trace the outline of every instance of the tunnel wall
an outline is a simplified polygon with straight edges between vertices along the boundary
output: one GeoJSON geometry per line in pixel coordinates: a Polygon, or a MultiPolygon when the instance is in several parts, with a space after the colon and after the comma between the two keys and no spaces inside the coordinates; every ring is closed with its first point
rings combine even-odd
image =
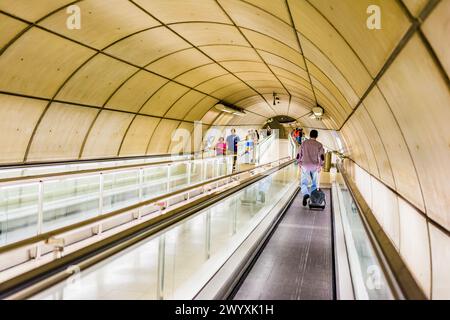
{"type": "Polygon", "coordinates": [[[413,36],[345,124],[340,132],[345,148],[344,152],[352,159],[346,161],[346,168],[380,223],[419,284],[429,298],[438,299],[450,299],[450,274],[447,269],[450,264],[450,193],[448,187],[450,179],[450,165],[449,161],[450,135],[450,96],[448,86],[448,74],[450,70],[448,64],[448,44],[445,51],[441,48],[436,35],[449,29],[450,1],[442,1],[423,24],[423,33],[433,48],[437,48],[435,57],[418,33],[413,36]]]}

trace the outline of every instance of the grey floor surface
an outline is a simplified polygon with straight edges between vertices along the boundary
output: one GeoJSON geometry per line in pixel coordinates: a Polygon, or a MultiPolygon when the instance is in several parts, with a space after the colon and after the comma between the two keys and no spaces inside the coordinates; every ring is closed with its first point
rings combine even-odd
{"type": "Polygon", "coordinates": [[[327,199],[327,208],[323,211],[314,211],[302,206],[302,197],[299,192],[251,270],[234,297],[234,300],[332,300],[333,298],[332,227],[331,228],[330,189],[323,189],[327,199]]]}

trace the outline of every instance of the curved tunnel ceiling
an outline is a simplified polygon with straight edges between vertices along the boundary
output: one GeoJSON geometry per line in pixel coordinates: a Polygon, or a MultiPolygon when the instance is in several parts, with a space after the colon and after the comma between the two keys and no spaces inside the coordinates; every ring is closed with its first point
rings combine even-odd
{"type": "MultiPolygon", "coordinates": [[[[412,232],[409,240],[438,241],[433,230],[443,230],[447,244],[439,246],[435,243],[422,255],[415,250],[414,241],[407,245],[394,230],[391,234],[393,241],[412,266],[417,264],[416,277],[428,295],[436,291],[423,264],[435,248],[448,253],[450,223],[448,182],[450,178],[449,152],[450,144],[450,101],[449,84],[450,62],[450,0],[176,0],[43,0],[30,2],[25,0],[1,0],[0,8],[0,163],[7,164],[167,153],[171,149],[171,134],[177,129],[194,130],[194,121],[202,121],[204,130],[216,126],[262,126],[268,118],[283,114],[295,118],[305,127],[321,129],[320,135],[330,146],[344,153],[357,165],[349,169],[364,188],[364,174],[374,177],[373,188],[365,190],[368,197],[377,197],[377,181],[395,191],[412,208],[426,217],[426,223],[419,219],[422,215],[402,215],[412,219],[420,232],[412,232]],[[73,3],[81,8],[81,30],[70,30],[66,27],[67,7],[73,3]],[[382,30],[369,30],[366,25],[369,5],[379,5],[381,12],[382,30]],[[213,107],[219,100],[246,109],[246,116],[240,117],[218,112],[213,107]],[[310,120],[310,111],[317,103],[325,109],[323,121],[310,120]],[[280,103],[273,106],[273,91],[280,97],[280,103]]],[[[202,145],[194,141],[189,147],[198,150],[202,145]]],[[[442,269],[441,275],[446,278],[449,273],[442,269]]]]}
{"type": "MultiPolygon", "coordinates": [[[[4,151],[1,162],[8,163],[166,153],[170,145],[168,133],[179,127],[192,130],[194,121],[202,121],[206,126],[215,125],[261,125],[270,117],[281,115],[294,117],[305,126],[339,130],[377,82],[377,76],[398,48],[403,47],[409,31],[415,31],[413,15],[421,11],[427,1],[376,1],[384,15],[382,30],[368,30],[366,8],[374,1],[341,1],[337,4],[322,0],[309,1],[167,0],[135,0],[35,1],[32,6],[29,1],[3,0],[0,5],[0,21],[2,28],[0,66],[0,95],[5,132],[13,131],[1,143],[4,151]],[[212,107],[220,100],[247,109],[247,117],[237,117],[221,114],[212,107]],[[66,27],[67,5],[76,4],[81,10],[81,30],[71,30],[66,27]],[[326,117],[321,122],[309,119],[309,112],[318,102],[325,110],[326,117]],[[280,97],[280,103],[273,106],[272,99],[273,91],[280,97]],[[17,127],[15,133],[9,126],[17,127]]],[[[412,36],[411,46],[421,46],[416,36],[412,36]]]]}

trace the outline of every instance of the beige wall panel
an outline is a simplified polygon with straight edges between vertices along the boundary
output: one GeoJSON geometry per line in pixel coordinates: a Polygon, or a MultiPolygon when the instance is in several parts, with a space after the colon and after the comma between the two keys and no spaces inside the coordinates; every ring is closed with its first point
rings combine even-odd
{"type": "Polygon", "coordinates": [[[95,57],[85,65],[68,81],[57,95],[57,99],[60,99],[72,102],[82,103],[91,105],[102,106],[115,90],[129,77],[138,70],[138,69],[101,54],[95,57]]]}
{"type": "Polygon", "coordinates": [[[182,97],[176,102],[174,104],[167,112],[164,116],[168,118],[183,119],[191,109],[194,106],[202,99],[206,96],[195,91],[191,90],[182,97]]]}
{"type": "Polygon", "coordinates": [[[316,90],[316,95],[318,104],[324,108],[324,114],[327,114],[326,115],[323,120],[323,121],[330,129],[329,123],[332,123],[331,128],[336,129],[337,131],[344,121],[343,117],[342,117],[333,105],[328,98],[323,95],[319,90],[316,90]]]}
{"type": "Polygon", "coordinates": [[[66,27],[66,23],[69,15],[65,10],[61,10],[40,22],[39,25],[70,38],[79,41],[97,49],[101,49],[122,38],[134,32],[158,25],[159,23],[131,3],[126,1],[118,0],[86,0],[81,1],[76,4],[80,8],[81,20],[81,28],[78,30],[73,30],[66,27]]]}
{"type": "Polygon", "coordinates": [[[206,46],[203,46],[199,48],[213,59],[220,62],[225,61],[243,60],[259,62],[261,60],[253,48],[237,46],[223,45],[210,45],[206,46]]]}
{"type": "MultiPolygon", "coordinates": [[[[352,134],[349,128],[349,126],[345,125],[345,126],[341,128],[340,132],[345,145],[345,154],[348,155],[353,155],[354,153],[354,146],[352,143],[352,134]]],[[[347,163],[350,162],[352,161],[347,161],[347,163]]]]}
{"type": "Polygon", "coordinates": [[[293,91],[293,88],[291,87],[287,87],[292,96],[291,100],[293,101],[297,101],[298,103],[304,107],[310,109],[316,106],[315,101],[312,100],[312,98],[306,97],[304,94],[293,91]]]}
{"type": "Polygon", "coordinates": [[[224,62],[220,63],[227,69],[233,73],[240,72],[265,72],[270,73],[270,69],[260,60],[261,62],[238,61],[232,61],[224,62]]]}
{"type": "Polygon", "coordinates": [[[319,10],[336,29],[355,51],[374,78],[380,70],[390,54],[406,32],[410,25],[410,22],[396,1],[388,0],[341,0],[331,7],[329,0],[319,0],[310,2],[315,8],[319,10]],[[379,6],[382,16],[382,24],[380,30],[372,30],[366,27],[366,23],[369,16],[366,9],[371,5],[375,5],[379,6]]]}
{"type": "Polygon", "coordinates": [[[447,189],[450,178],[450,163],[439,159],[447,159],[449,154],[449,147],[450,127],[448,123],[450,116],[450,92],[434,62],[427,52],[418,36],[414,36],[400,54],[380,81],[380,87],[392,109],[404,134],[417,170],[423,194],[428,215],[450,231],[450,194],[447,189]]]}
{"type": "Polygon", "coordinates": [[[245,81],[252,80],[262,80],[277,81],[274,75],[270,73],[256,72],[236,72],[235,74],[241,79],[245,81]]]}
{"type": "Polygon", "coordinates": [[[312,78],[312,81],[316,95],[320,95],[324,97],[325,97],[329,104],[331,104],[333,111],[336,115],[335,119],[340,121],[341,122],[340,126],[341,126],[343,122],[350,114],[345,108],[346,107],[341,106],[339,102],[336,98],[328,89],[315,79],[312,78]]]}
{"type": "Polygon", "coordinates": [[[380,179],[389,186],[395,189],[395,185],[392,171],[389,157],[385,150],[383,143],[376,128],[373,123],[367,111],[362,104],[361,107],[356,110],[353,116],[356,117],[368,138],[374,152],[375,159],[378,167],[380,175],[380,179]]]}
{"type": "Polygon", "coordinates": [[[214,121],[213,125],[226,125],[233,117],[233,115],[226,113],[221,113],[218,118],[214,121]]]}
{"type": "Polygon", "coordinates": [[[243,90],[237,91],[229,95],[225,96],[223,100],[230,103],[235,104],[246,98],[256,95],[255,91],[249,88],[243,90]]]}
{"type": "Polygon", "coordinates": [[[121,87],[114,94],[106,105],[106,107],[119,110],[123,110],[133,112],[138,112],[148,98],[167,82],[168,80],[145,71],[139,71],[121,87]]]}
{"type": "Polygon", "coordinates": [[[187,72],[174,79],[175,80],[190,87],[194,87],[210,79],[212,79],[218,76],[227,74],[227,71],[218,65],[213,63],[214,64],[210,64],[203,66],[199,67],[193,70],[187,72]]]}
{"type": "Polygon", "coordinates": [[[279,78],[283,83],[284,85],[292,95],[296,95],[300,97],[304,100],[313,103],[315,106],[314,97],[314,96],[311,90],[302,86],[295,82],[289,79],[280,76],[279,78]]]}
{"type": "Polygon", "coordinates": [[[429,1],[427,0],[402,0],[403,2],[411,13],[415,16],[418,16],[427,3],[429,1]]]}
{"type": "Polygon", "coordinates": [[[0,13],[0,31],[1,29],[0,38],[0,49],[2,48],[18,34],[19,32],[27,27],[27,24],[3,14],[0,13]]]}
{"type": "Polygon", "coordinates": [[[427,224],[425,218],[407,203],[403,200],[399,198],[400,228],[400,253],[418,283],[428,297],[430,297],[431,268],[430,263],[429,241],[427,228],[427,224]]]}
{"type": "MultiPolygon", "coordinates": [[[[172,140],[169,146],[168,152],[166,153],[173,154],[177,154],[181,152],[184,153],[189,153],[193,151],[194,143],[194,124],[185,122],[181,122],[172,134],[172,140]]],[[[202,137],[199,138],[202,139],[202,137]]]]}
{"type": "Polygon", "coordinates": [[[188,43],[167,28],[165,27],[158,27],[138,33],[118,42],[107,49],[106,52],[137,65],[144,66],[152,62],[157,59],[176,51],[192,47],[188,43]]]}
{"type": "Polygon", "coordinates": [[[301,126],[303,126],[311,128],[320,129],[327,129],[325,125],[320,121],[306,117],[303,117],[297,120],[303,125],[301,126]]]}
{"type": "Polygon", "coordinates": [[[168,148],[171,142],[172,138],[172,134],[179,125],[180,121],[162,119],[155,130],[148,147],[147,154],[165,154],[168,152],[168,148]]]}
{"type": "Polygon", "coordinates": [[[39,0],[39,2],[35,1],[31,4],[30,0],[2,0],[0,3],[0,10],[7,12],[31,22],[34,22],[41,18],[45,16],[49,13],[55,10],[65,6],[74,1],[72,0],[39,0]]]}
{"type": "Polygon", "coordinates": [[[287,7],[284,1],[272,1],[250,0],[245,0],[245,2],[250,3],[266,11],[270,12],[280,19],[281,19],[287,23],[290,24],[290,20],[289,13],[287,9],[287,7]]]}
{"type": "Polygon", "coordinates": [[[304,105],[304,102],[294,97],[290,99],[292,100],[291,101],[289,113],[295,118],[297,118],[309,113],[311,110],[304,105]]]}
{"type": "Polygon", "coordinates": [[[247,86],[242,82],[239,82],[228,85],[219,89],[215,91],[211,92],[211,95],[215,97],[220,99],[224,99],[228,96],[241,91],[246,90],[250,90],[248,86],[247,86]]]}
{"type": "Polygon", "coordinates": [[[309,67],[310,67],[309,71],[311,74],[311,80],[314,81],[319,82],[325,87],[326,87],[329,92],[338,100],[340,105],[342,106],[345,111],[345,113],[350,114],[352,110],[352,108],[349,103],[339,90],[329,78],[312,64],[310,62],[309,67]]]}
{"type": "Polygon", "coordinates": [[[319,128],[318,132],[318,136],[317,140],[323,144],[328,150],[335,150],[337,149],[334,138],[331,133],[335,131],[327,130],[320,130],[319,128]]]}
{"type": "Polygon", "coordinates": [[[87,49],[67,40],[54,36],[49,33],[36,28],[32,28],[23,35],[8,48],[0,57],[0,90],[42,97],[51,98],[62,84],[76,68],[94,54],[94,51],[87,49]]]}
{"type": "MultiPolygon", "coordinates": [[[[290,0],[289,3],[295,24],[297,30],[302,33],[301,40],[302,46],[303,44],[303,39],[307,38],[328,57],[345,76],[355,90],[358,95],[361,97],[371,82],[371,78],[364,66],[349,46],[331,25],[305,0],[298,0],[294,1],[290,0]]],[[[312,54],[308,48],[303,46],[305,57],[311,58],[312,54]]]]}
{"type": "MultiPolygon", "coordinates": [[[[192,107],[185,117],[184,120],[191,121],[203,121],[204,123],[211,124],[214,119],[209,118],[205,118],[206,113],[217,103],[220,101],[209,97],[205,97],[205,98],[199,101],[196,105],[192,107]]],[[[216,116],[220,113],[216,111],[216,116]]],[[[210,117],[215,114],[213,112],[210,116],[210,117]]]]}
{"type": "Polygon", "coordinates": [[[248,43],[235,26],[210,23],[183,23],[170,26],[178,33],[196,46],[215,44],[222,45],[226,44],[248,46],[248,43]]]}
{"type": "Polygon", "coordinates": [[[133,115],[119,112],[107,111],[102,111],[96,120],[87,138],[82,154],[82,158],[88,158],[109,157],[116,156],[126,130],[133,118],[133,115]]]}
{"type": "Polygon", "coordinates": [[[241,29],[246,37],[252,44],[256,48],[277,55],[286,59],[293,63],[301,66],[302,57],[299,50],[297,46],[291,47],[277,40],[277,38],[272,38],[268,36],[251,30],[245,29],[241,29]]]}
{"type": "Polygon", "coordinates": [[[245,116],[236,116],[227,124],[230,125],[251,125],[252,127],[259,128],[262,126],[266,119],[266,118],[253,114],[249,114],[245,116]]]}
{"type": "Polygon", "coordinates": [[[260,96],[259,95],[255,95],[255,96],[247,98],[239,102],[239,106],[243,108],[247,108],[259,106],[266,106],[268,105],[266,101],[260,96]]]}
{"type": "Polygon", "coordinates": [[[261,55],[265,62],[271,66],[275,66],[284,69],[304,78],[307,79],[307,75],[304,62],[303,57],[300,53],[296,52],[295,55],[296,58],[294,63],[292,60],[286,59],[286,57],[281,56],[261,50],[258,50],[258,53],[261,55]]]}
{"type": "Polygon", "coordinates": [[[433,224],[429,224],[432,259],[432,284],[433,288],[432,295],[432,299],[437,300],[450,300],[450,274],[449,270],[450,262],[450,239],[449,235],[436,228],[433,224]]]}
{"type": "Polygon", "coordinates": [[[450,41],[448,41],[450,33],[450,0],[445,0],[440,2],[427,19],[422,25],[422,29],[448,75],[450,75],[450,41]]]}
{"type": "MultiPolygon", "coordinates": [[[[283,94],[288,95],[288,92],[283,88],[281,83],[278,81],[258,80],[248,80],[250,81],[246,81],[246,83],[255,88],[273,88],[272,92],[273,91],[274,91],[278,94],[283,94]]],[[[271,100],[273,100],[273,96],[271,96],[271,100]]]]}
{"type": "Polygon", "coordinates": [[[156,92],[146,103],[141,110],[140,113],[158,116],[163,116],[174,103],[182,96],[189,91],[189,88],[179,85],[173,82],[169,82],[156,92]]]}
{"type": "Polygon", "coordinates": [[[32,141],[27,159],[27,161],[44,161],[67,160],[73,160],[78,159],[79,153],[86,135],[92,122],[98,113],[97,109],[83,107],[57,103],[53,103],[49,108],[38,126],[34,137],[32,141]]]}
{"type": "Polygon", "coordinates": [[[225,74],[227,75],[220,76],[216,78],[207,81],[197,86],[196,89],[206,93],[210,93],[228,85],[232,85],[230,84],[241,82],[235,76],[230,74],[225,74]]]}
{"type": "Polygon", "coordinates": [[[364,124],[359,121],[359,119],[352,117],[351,123],[355,131],[356,135],[355,139],[356,139],[357,143],[362,154],[366,157],[368,165],[365,169],[371,174],[379,179],[379,172],[377,163],[375,158],[374,151],[370,142],[363,128],[364,124]]]}
{"type": "MultiPolygon", "coordinates": [[[[310,42],[304,38],[302,40],[302,45],[307,59],[308,69],[313,70],[314,69],[309,66],[313,64],[322,71],[321,72],[327,75],[333,83],[339,90],[348,102],[352,108],[356,106],[359,101],[359,98],[355,90],[352,86],[350,82],[332,62],[324,55],[310,42]],[[308,60],[312,62],[313,63],[309,63],[308,60]]],[[[311,71],[316,77],[320,79],[318,76],[311,71]]]]}
{"type": "Polygon", "coordinates": [[[413,163],[406,145],[401,131],[396,122],[396,121],[378,88],[374,87],[365,100],[364,104],[374,123],[377,128],[390,160],[391,164],[397,191],[410,201],[423,210],[424,208],[420,187],[413,163]]]}
{"type": "Polygon", "coordinates": [[[145,68],[149,70],[164,76],[168,78],[173,78],[179,75],[184,72],[188,71],[200,66],[205,65],[212,63],[213,62],[197,49],[192,48],[177,52],[172,54],[158,60],[145,68]]]}
{"type": "Polygon", "coordinates": [[[316,96],[319,100],[319,95],[324,104],[319,103],[323,108],[333,116],[334,120],[340,123],[339,128],[343,123],[348,115],[335,98],[322,84],[313,80],[314,88],[316,96]]]}
{"type": "Polygon", "coordinates": [[[188,21],[210,21],[226,23],[230,23],[229,20],[220,8],[214,1],[206,0],[150,0],[152,1],[144,0],[137,0],[136,3],[137,3],[149,12],[157,17],[165,23],[172,23],[188,21]]]}
{"type": "Polygon", "coordinates": [[[301,69],[298,71],[302,70],[301,71],[300,73],[295,73],[295,67],[291,68],[290,70],[279,68],[275,66],[270,66],[272,70],[276,75],[276,76],[280,78],[281,77],[289,79],[296,82],[300,84],[305,88],[307,89],[311,89],[311,87],[307,73],[301,69]]]}
{"type": "MultiPolygon", "coordinates": [[[[206,112],[201,120],[202,123],[208,124],[212,124],[215,119],[219,116],[220,112],[221,111],[218,111],[213,108],[210,109],[210,110],[206,112]]],[[[212,100],[211,103],[212,101],[211,105],[213,105],[218,101],[216,100],[212,100]]],[[[186,118],[188,120],[192,119],[191,118],[189,114],[188,115],[186,118]]],[[[200,107],[200,104],[197,106],[200,107]]],[[[208,99],[207,97],[205,100],[208,99]]],[[[206,105],[206,102],[205,103],[206,105]]]]}
{"type": "Polygon", "coordinates": [[[155,118],[146,116],[142,116],[138,115],[133,121],[130,126],[123,141],[120,151],[120,156],[132,156],[145,155],[147,146],[150,138],[160,120],[159,118],[155,118]]]}
{"type": "Polygon", "coordinates": [[[352,147],[351,151],[350,156],[359,166],[368,172],[370,172],[369,160],[366,154],[365,146],[361,140],[360,134],[356,128],[354,124],[355,122],[354,118],[350,118],[347,122],[345,126],[347,126],[349,130],[348,131],[349,135],[349,140],[352,147]]]}
{"type": "MultiPolygon", "coordinates": [[[[253,105],[246,108],[245,110],[256,113],[265,117],[269,118],[275,116],[276,116],[275,112],[270,108],[266,102],[258,102],[253,105]]],[[[258,101],[260,101],[261,100],[258,95],[258,101]]]]}
{"type": "Polygon", "coordinates": [[[298,44],[294,33],[291,26],[264,11],[257,8],[242,1],[234,0],[219,0],[219,2],[228,13],[233,21],[239,26],[255,30],[259,32],[275,38],[293,48],[297,48],[298,44]]]}
{"type": "Polygon", "coordinates": [[[18,163],[23,161],[27,147],[35,126],[39,118],[47,105],[46,101],[37,100],[5,95],[0,95],[0,151],[0,163],[18,163]]]}

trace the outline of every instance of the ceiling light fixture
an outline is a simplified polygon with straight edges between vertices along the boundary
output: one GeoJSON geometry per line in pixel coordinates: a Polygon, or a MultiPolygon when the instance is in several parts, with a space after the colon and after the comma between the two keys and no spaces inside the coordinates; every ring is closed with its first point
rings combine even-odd
{"type": "Polygon", "coordinates": [[[275,105],[280,103],[280,99],[277,94],[278,93],[273,92],[273,103],[274,107],[275,105]]]}
{"type": "Polygon", "coordinates": [[[233,106],[228,106],[222,103],[219,103],[215,105],[215,108],[220,111],[228,113],[239,116],[243,116],[246,114],[244,110],[233,106]]]}

